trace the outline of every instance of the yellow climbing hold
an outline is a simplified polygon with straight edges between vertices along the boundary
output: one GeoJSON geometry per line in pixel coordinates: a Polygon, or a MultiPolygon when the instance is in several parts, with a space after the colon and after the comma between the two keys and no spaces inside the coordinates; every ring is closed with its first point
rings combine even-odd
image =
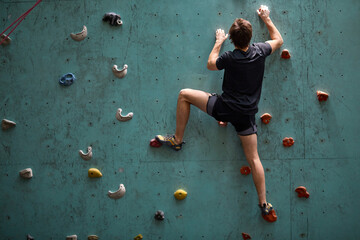
{"type": "Polygon", "coordinates": [[[98,178],[102,177],[102,174],[98,169],[94,168],[90,168],[88,171],[88,177],[93,178],[98,178]]]}
{"type": "Polygon", "coordinates": [[[134,239],[135,240],[139,240],[143,239],[143,236],[141,234],[137,235],[134,239]]]}
{"type": "Polygon", "coordinates": [[[176,199],[181,200],[185,199],[187,196],[187,192],[181,189],[178,189],[174,194],[174,195],[176,199]]]}
{"type": "Polygon", "coordinates": [[[89,235],[88,238],[88,240],[97,240],[100,238],[96,235],[89,235]]]}

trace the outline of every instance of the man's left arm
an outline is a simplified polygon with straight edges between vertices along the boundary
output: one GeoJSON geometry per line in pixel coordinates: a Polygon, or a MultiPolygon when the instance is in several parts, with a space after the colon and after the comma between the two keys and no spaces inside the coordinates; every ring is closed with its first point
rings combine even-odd
{"type": "Polygon", "coordinates": [[[228,34],[225,35],[225,34],[224,30],[220,29],[217,29],[216,34],[216,40],[213,48],[209,56],[207,64],[207,68],[210,70],[218,70],[217,66],[216,65],[216,61],[219,56],[220,51],[223,43],[228,37],[228,34]]]}

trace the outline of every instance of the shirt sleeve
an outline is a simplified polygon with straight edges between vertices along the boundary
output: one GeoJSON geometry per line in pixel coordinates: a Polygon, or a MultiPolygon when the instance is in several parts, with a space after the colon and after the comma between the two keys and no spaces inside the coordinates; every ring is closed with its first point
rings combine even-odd
{"type": "Polygon", "coordinates": [[[228,64],[229,54],[228,52],[225,52],[217,58],[216,62],[216,66],[218,70],[221,70],[227,67],[228,64]]]}
{"type": "Polygon", "coordinates": [[[263,53],[265,57],[269,56],[271,54],[272,50],[272,48],[270,44],[266,42],[264,43],[257,43],[257,45],[259,48],[263,53]]]}

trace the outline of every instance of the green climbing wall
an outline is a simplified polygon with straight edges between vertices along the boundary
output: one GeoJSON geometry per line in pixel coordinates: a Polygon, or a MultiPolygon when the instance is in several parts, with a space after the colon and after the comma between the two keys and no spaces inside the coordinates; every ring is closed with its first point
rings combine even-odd
{"type": "MultiPolygon", "coordinates": [[[[125,1],[95,0],[70,1],[48,0],[39,4],[11,35],[12,44],[0,47],[0,117],[15,121],[16,127],[7,131],[0,131],[0,239],[26,239],[26,233],[38,239],[65,239],[67,235],[77,234],[79,239],[86,239],[88,235],[95,234],[102,239],[133,239],[139,232],[147,239],[171,240],[176,239],[241,239],[241,232],[247,232],[255,239],[359,239],[360,158],[359,133],[360,112],[359,77],[360,29],[357,25],[359,21],[360,2],[356,0],[334,1],[237,0],[227,1],[208,0],[158,1],[134,0],[125,1]],[[253,41],[266,41],[269,37],[266,27],[258,17],[255,10],[262,4],[269,5],[272,18],[284,38],[283,48],[289,49],[293,57],[289,60],[281,60],[279,51],[267,59],[263,91],[257,122],[259,127],[259,152],[266,172],[267,198],[276,208],[278,221],[272,224],[264,221],[257,206],[257,197],[251,176],[242,176],[239,170],[246,162],[238,139],[232,126],[220,128],[216,121],[197,109],[193,109],[185,136],[186,144],[180,153],[164,148],[157,149],[149,147],[149,141],[156,134],[173,133],[175,125],[175,108],[179,90],[186,87],[220,93],[223,72],[212,72],[206,69],[207,58],[213,46],[215,29],[220,28],[228,29],[236,17],[248,19],[253,25],[253,41]],[[112,27],[101,20],[104,13],[111,11],[119,13],[125,23],[120,27],[112,27]],[[69,87],[61,87],[57,80],[68,71],[74,73],[78,80],[69,87]],[[107,191],[117,189],[122,182],[128,191],[123,198],[116,200],[108,198],[107,191]],[[115,78],[111,70],[113,64],[129,66],[127,76],[122,79],[115,78]],[[68,34],[81,31],[84,24],[88,29],[88,37],[82,42],[74,42],[68,34]],[[115,117],[117,108],[122,108],[125,113],[134,112],[134,118],[127,122],[118,122],[115,117]],[[306,186],[311,195],[309,199],[299,199],[294,191],[299,184],[306,186]],[[93,158],[88,161],[82,160],[77,152],[81,149],[85,151],[90,144],[93,148],[93,158]],[[184,188],[189,194],[185,201],[177,201],[172,195],[177,188],[184,188]],[[87,169],[97,167],[104,175],[99,179],[88,179],[87,169]],[[19,171],[29,167],[33,169],[34,177],[28,181],[19,177],[19,171]],[[331,94],[327,102],[319,103],[316,97],[316,90],[323,90],[331,94]],[[272,113],[273,118],[268,125],[261,124],[259,117],[264,112],[272,113]],[[285,137],[294,137],[295,145],[290,148],[284,148],[281,141],[285,137]],[[159,223],[152,216],[159,209],[165,212],[165,220],[159,223]]],[[[2,30],[34,4],[35,0],[8,1],[0,0],[0,25],[2,30]]],[[[221,51],[233,49],[228,40],[221,51]]]]}

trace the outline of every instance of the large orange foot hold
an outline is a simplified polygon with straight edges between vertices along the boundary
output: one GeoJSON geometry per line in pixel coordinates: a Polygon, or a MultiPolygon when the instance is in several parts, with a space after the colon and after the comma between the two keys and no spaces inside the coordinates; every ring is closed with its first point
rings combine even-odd
{"type": "Polygon", "coordinates": [[[289,50],[285,49],[284,49],[281,54],[281,58],[286,59],[290,59],[291,56],[289,50]]]}
{"type": "Polygon", "coordinates": [[[309,198],[310,195],[307,191],[306,187],[302,186],[298,186],[300,187],[296,188],[295,192],[299,193],[298,194],[299,199],[300,198],[305,197],[305,198],[309,198]]]}
{"type": "Polygon", "coordinates": [[[273,209],[269,212],[270,213],[266,215],[262,215],[265,220],[269,222],[275,222],[277,220],[277,216],[275,210],[273,209]]]}
{"type": "Polygon", "coordinates": [[[226,127],[228,123],[227,122],[219,121],[218,122],[219,126],[224,127],[226,127]]]}
{"type": "Polygon", "coordinates": [[[291,137],[285,137],[283,140],[283,145],[286,147],[291,147],[294,143],[294,139],[291,137]]]}
{"type": "Polygon", "coordinates": [[[269,113],[264,113],[261,117],[261,119],[264,124],[268,124],[270,121],[272,117],[269,113]]]}
{"type": "Polygon", "coordinates": [[[241,174],[244,175],[249,175],[251,172],[251,168],[248,166],[242,166],[240,170],[241,174]]]}
{"type": "Polygon", "coordinates": [[[251,239],[251,237],[248,233],[244,233],[243,231],[242,236],[244,240],[251,239]]]}
{"type": "Polygon", "coordinates": [[[321,91],[317,91],[316,94],[317,92],[317,97],[319,101],[319,102],[326,101],[327,101],[329,95],[328,94],[328,93],[321,91]]]}

